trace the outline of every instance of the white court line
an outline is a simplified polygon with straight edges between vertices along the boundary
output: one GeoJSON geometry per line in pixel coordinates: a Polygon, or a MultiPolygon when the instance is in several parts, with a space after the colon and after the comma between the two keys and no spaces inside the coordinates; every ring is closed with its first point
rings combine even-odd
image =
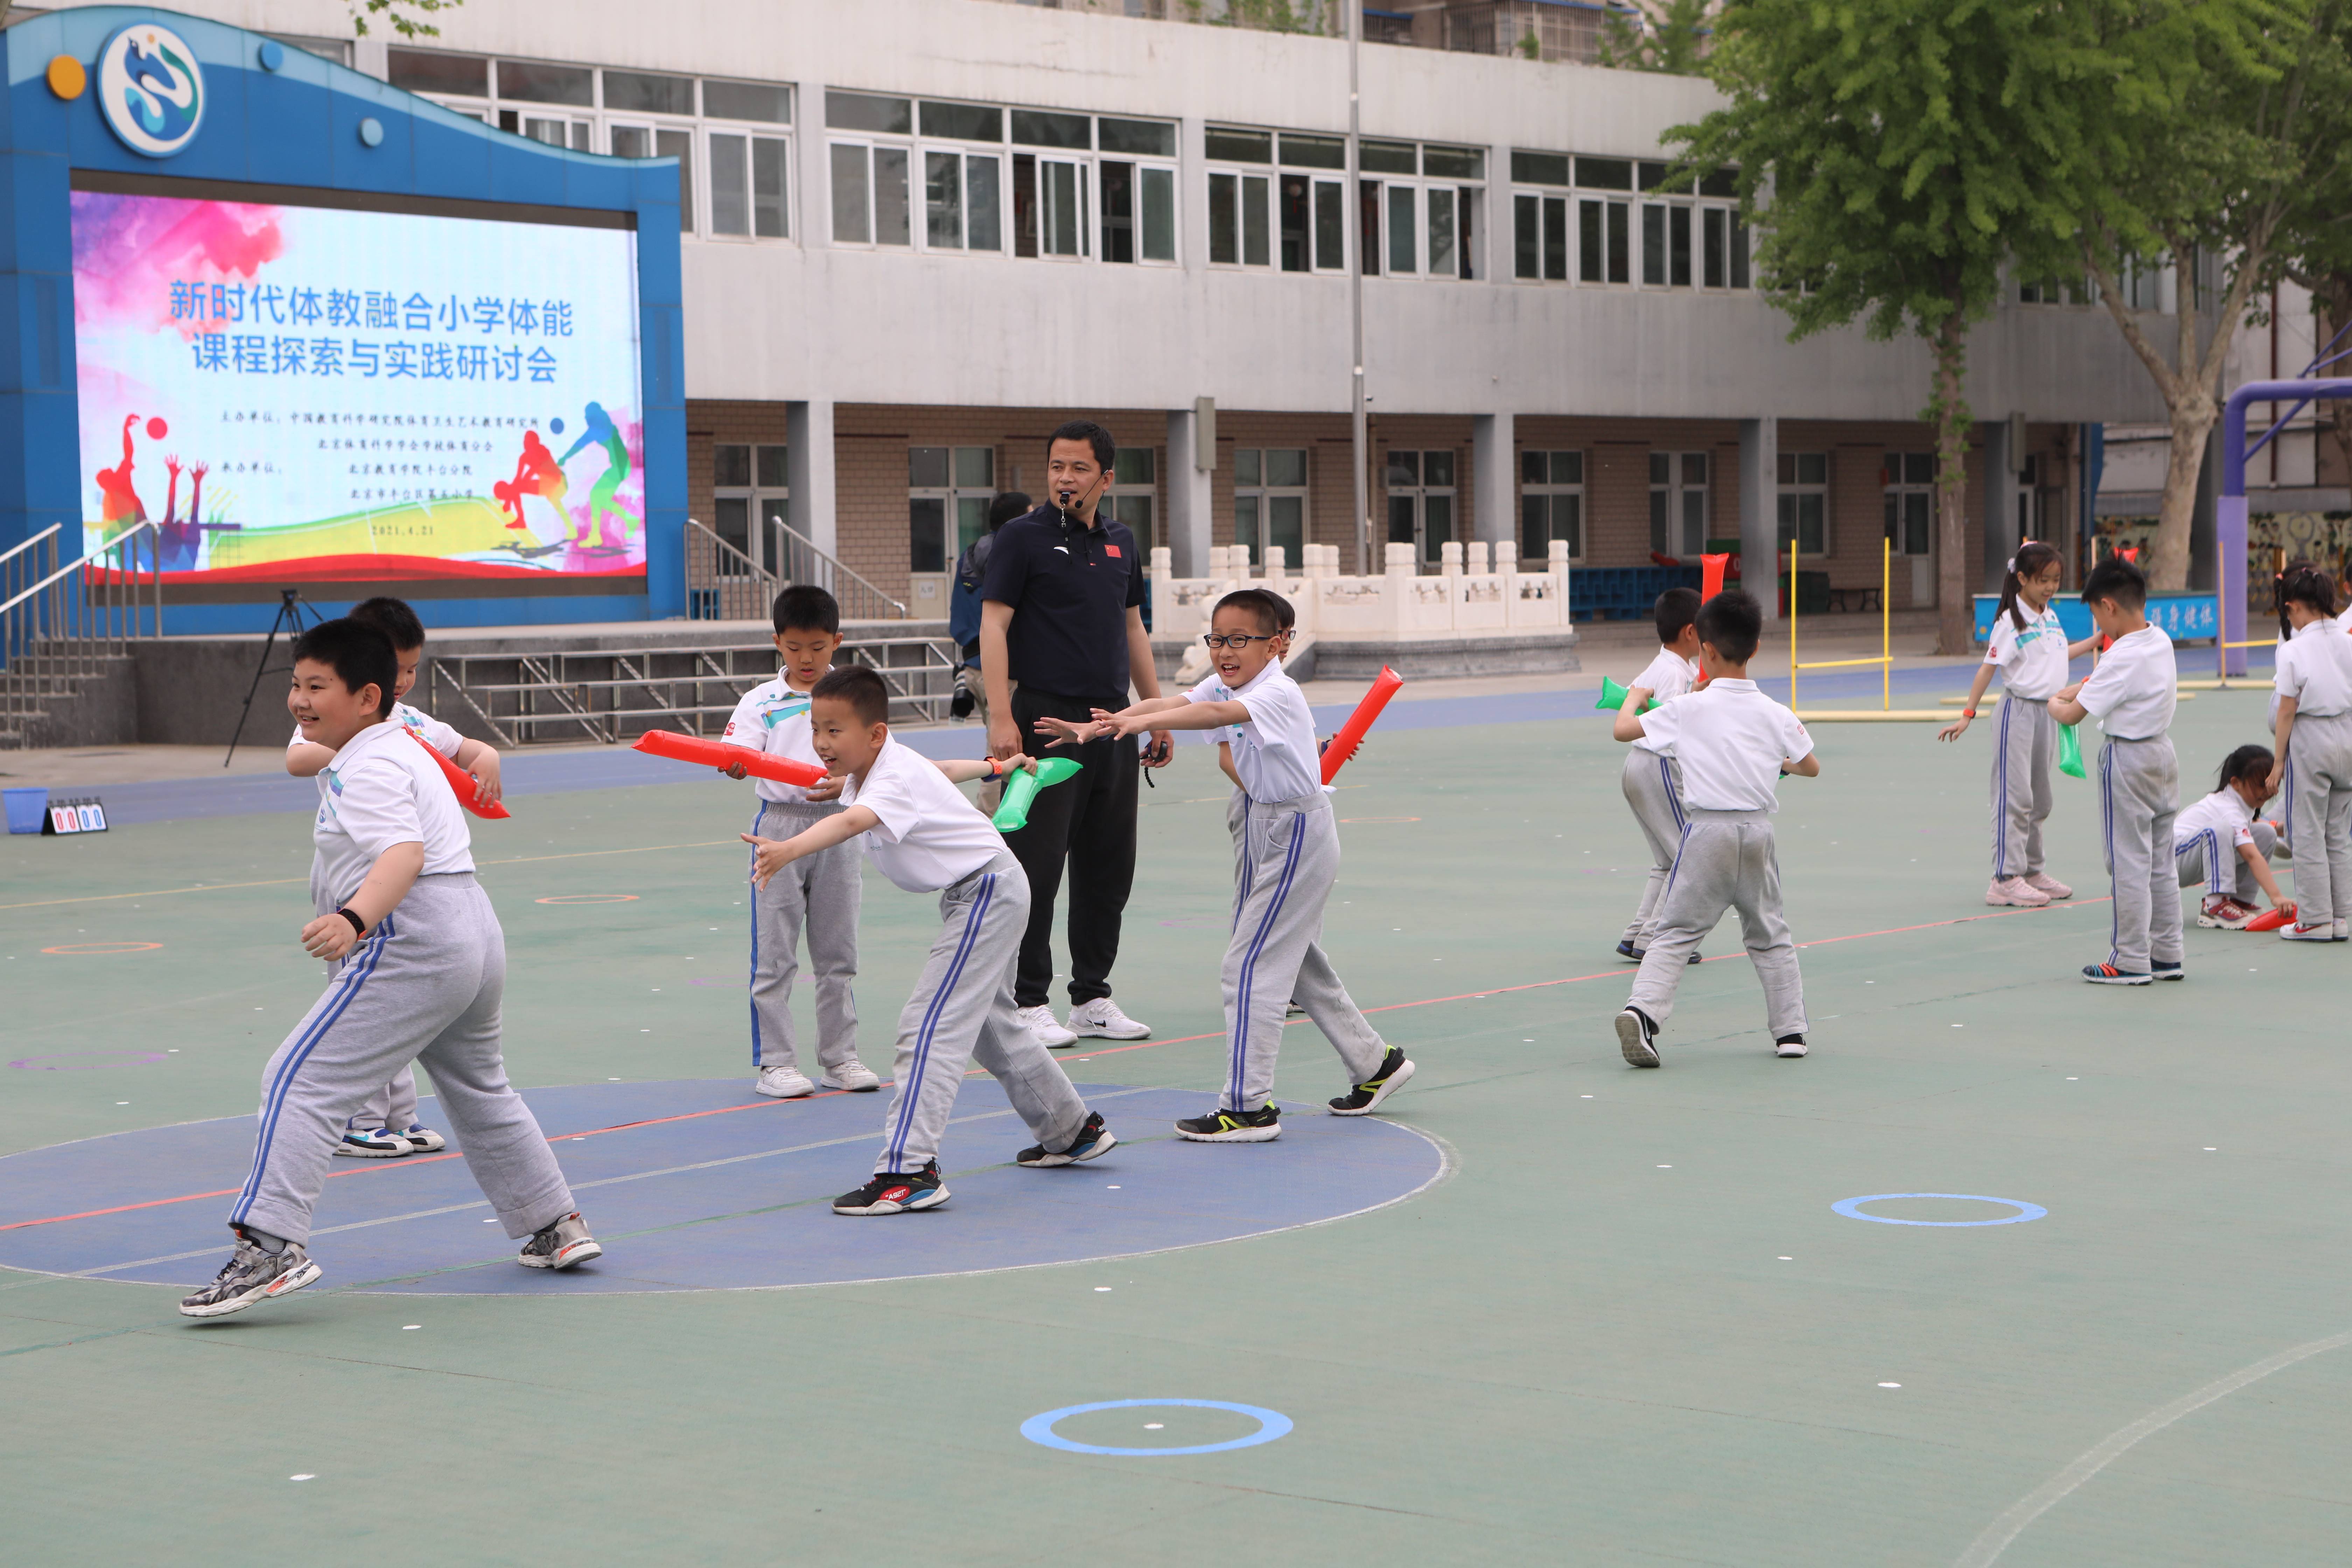
{"type": "Polygon", "coordinates": [[[2352,1344],[2351,1331],[2286,1350],[2221,1378],[2116,1431],[2068,1465],[2052,1479],[2011,1508],[1984,1531],[1957,1560],[1956,1568],[1989,1568],[2031,1523],[2138,1443],[2201,1408],[2283,1369],[2316,1355],[2352,1344]]]}

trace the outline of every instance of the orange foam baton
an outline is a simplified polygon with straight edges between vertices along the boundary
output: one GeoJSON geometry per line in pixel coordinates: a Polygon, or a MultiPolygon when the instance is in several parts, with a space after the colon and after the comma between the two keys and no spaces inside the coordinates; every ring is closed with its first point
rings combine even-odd
{"type": "Polygon", "coordinates": [[[1700,591],[1703,602],[1712,599],[1723,591],[1727,567],[1732,556],[1727,553],[1707,553],[1702,555],[1702,587],[1700,591]]]}
{"type": "Polygon", "coordinates": [[[1333,738],[1321,755],[1321,781],[1328,785],[1358,748],[1365,735],[1395,692],[1404,684],[1402,678],[1392,669],[1384,666],[1371,687],[1340,731],[1333,738]]]}
{"type": "Polygon", "coordinates": [[[817,784],[827,776],[824,767],[743,747],[657,729],[646,731],[634,743],[634,749],[654,755],[728,771],[739,765],[748,773],[805,788],[817,784]]]}
{"type": "Polygon", "coordinates": [[[424,747],[438,764],[461,805],[478,816],[488,819],[508,819],[511,815],[499,802],[479,803],[477,798],[479,786],[475,779],[433,746],[419,732],[403,726],[404,731],[424,747]]]}

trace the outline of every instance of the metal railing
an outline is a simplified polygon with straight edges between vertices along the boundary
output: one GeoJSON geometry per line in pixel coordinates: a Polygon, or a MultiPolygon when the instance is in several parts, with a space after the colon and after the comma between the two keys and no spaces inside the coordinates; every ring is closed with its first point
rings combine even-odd
{"type": "Polygon", "coordinates": [[[824,588],[836,598],[844,620],[910,619],[909,609],[774,515],[769,519],[769,537],[783,557],[772,572],[697,520],[687,519],[685,533],[689,620],[766,620],[775,595],[786,584],[807,584],[824,588]]]}
{"type": "Polygon", "coordinates": [[[117,536],[90,556],[61,560],[68,525],[55,524],[0,556],[0,746],[22,746],[28,728],[56,700],[69,697],[83,681],[102,672],[106,662],[128,656],[129,643],[161,636],[163,612],[158,527],[143,521],[117,536]]]}

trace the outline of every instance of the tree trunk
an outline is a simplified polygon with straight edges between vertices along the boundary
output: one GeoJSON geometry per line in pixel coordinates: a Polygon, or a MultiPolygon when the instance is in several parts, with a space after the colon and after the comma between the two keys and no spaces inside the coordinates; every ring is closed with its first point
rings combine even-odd
{"type": "MultiPolygon", "coordinates": [[[[2352,274],[2334,273],[2309,280],[2325,325],[2318,334],[2319,342],[2327,343],[2352,323],[2352,274]]],[[[2352,477],[2352,403],[2337,402],[2320,405],[2317,413],[2326,421],[2344,472],[2352,477]]],[[[2314,373],[2321,376],[2340,376],[2352,373],[2352,362],[2338,361],[2314,373]]],[[[2338,344],[2334,352],[2340,352],[2345,345],[2338,344]]]]}
{"type": "Polygon", "coordinates": [[[2191,534],[2201,469],[2210,435],[2220,416],[2220,405],[2202,386],[2191,388],[2171,405],[2168,424],[2170,435],[2167,475],[2159,508],[2158,528],[2150,549],[2140,563],[2153,591],[2179,591],[2188,586],[2191,534]]]}
{"type": "Polygon", "coordinates": [[[1956,306],[1935,335],[1935,396],[1930,405],[1935,418],[1937,458],[1937,654],[1953,657],[1974,651],[1974,605],[1968,591],[1965,440],[1968,413],[1962,397],[1966,327],[1963,312],[1956,306]]]}

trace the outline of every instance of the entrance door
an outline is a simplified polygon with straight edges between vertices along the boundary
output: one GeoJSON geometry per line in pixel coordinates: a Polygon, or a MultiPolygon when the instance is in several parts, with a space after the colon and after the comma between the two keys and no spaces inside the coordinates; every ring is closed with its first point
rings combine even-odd
{"type": "Polygon", "coordinates": [[[1881,475],[1885,491],[1885,533],[1896,558],[1909,562],[1909,604],[1914,606],[1932,605],[1937,600],[1934,550],[1934,485],[1936,460],[1933,452],[1886,453],[1881,475]]]}
{"type": "Polygon", "coordinates": [[[1387,484],[1389,515],[1388,542],[1414,544],[1416,560],[1424,569],[1433,569],[1440,561],[1443,544],[1456,540],[1455,452],[1448,450],[1391,450],[1388,456],[1387,484]]]}

